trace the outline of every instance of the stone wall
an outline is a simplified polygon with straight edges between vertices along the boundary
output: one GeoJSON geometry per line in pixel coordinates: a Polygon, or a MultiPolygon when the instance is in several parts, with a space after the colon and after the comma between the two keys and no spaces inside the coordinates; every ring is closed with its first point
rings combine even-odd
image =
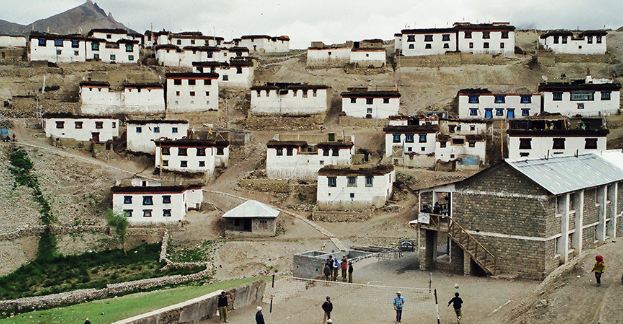
{"type": "Polygon", "coordinates": [[[401,72],[409,72],[409,68],[426,67],[453,66],[460,66],[468,64],[485,65],[505,65],[513,62],[517,62],[523,60],[527,60],[530,56],[524,56],[508,57],[492,55],[480,55],[468,53],[447,53],[443,55],[413,56],[401,56],[397,59],[401,72]]]}
{"type": "MultiPolygon", "coordinates": [[[[131,324],[166,323],[198,323],[215,317],[217,306],[217,299],[223,290],[219,290],[212,293],[183,302],[116,322],[116,324],[131,324]]],[[[230,305],[229,309],[239,309],[251,305],[261,304],[263,299],[266,283],[265,281],[261,280],[253,283],[226,291],[230,305]]]]}
{"type": "Polygon", "coordinates": [[[358,211],[347,211],[325,210],[314,209],[311,216],[311,220],[315,221],[330,222],[360,222],[365,221],[370,219],[372,215],[373,209],[358,211]]]}
{"type": "Polygon", "coordinates": [[[349,116],[339,116],[338,120],[338,124],[343,126],[347,126],[360,127],[370,129],[374,128],[380,133],[382,133],[382,128],[386,126],[387,122],[387,119],[358,118],[353,117],[349,116]]]}
{"type": "Polygon", "coordinates": [[[319,129],[319,126],[324,122],[325,114],[320,114],[305,116],[269,116],[249,114],[246,121],[247,129],[256,129],[285,130],[289,131],[304,130],[314,130],[319,129]]]}

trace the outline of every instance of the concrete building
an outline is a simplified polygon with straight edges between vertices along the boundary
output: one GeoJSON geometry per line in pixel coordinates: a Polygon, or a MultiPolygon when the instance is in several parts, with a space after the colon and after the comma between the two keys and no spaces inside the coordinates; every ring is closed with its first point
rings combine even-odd
{"type": "Polygon", "coordinates": [[[184,138],[175,140],[167,139],[158,139],[154,140],[156,148],[155,153],[155,167],[160,170],[184,173],[203,173],[209,177],[213,176],[217,167],[225,167],[228,165],[229,153],[229,141],[224,141],[189,139],[184,138]]]}
{"type": "Polygon", "coordinates": [[[29,61],[46,61],[56,63],[84,62],[86,59],[86,49],[85,38],[81,35],[63,35],[35,32],[31,32],[29,39],[29,61]]]}
{"type": "Polygon", "coordinates": [[[277,232],[277,219],[280,211],[260,202],[253,200],[247,200],[247,201],[228,211],[221,216],[225,222],[226,234],[238,236],[276,236],[277,232]]]}
{"type": "Polygon", "coordinates": [[[354,137],[352,136],[337,140],[334,138],[335,134],[330,133],[329,137],[308,135],[303,137],[299,135],[289,136],[280,135],[267,143],[266,164],[266,172],[268,178],[279,179],[316,179],[318,171],[324,166],[329,165],[348,165],[352,164],[352,157],[355,153],[354,142],[354,137]]]}
{"type": "Polygon", "coordinates": [[[249,49],[240,47],[230,48],[226,48],[206,46],[190,46],[180,47],[176,45],[167,44],[165,45],[158,45],[154,47],[155,55],[159,65],[170,67],[193,67],[193,62],[218,62],[227,63],[233,58],[242,58],[249,57],[249,49]]]}
{"type": "Polygon", "coordinates": [[[437,136],[436,140],[435,155],[436,162],[453,163],[453,170],[478,170],[482,165],[486,163],[486,154],[488,126],[487,121],[477,120],[445,119],[439,120],[439,128],[440,132],[437,136]]]}
{"type": "Polygon", "coordinates": [[[508,158],[514,160],[532,158],[549,158],[562,155],[573,155],[589,153],[598,153],[606,150],[607,136],[609,132],[606,128],[601,118],[577,118],[571,119],[556,115],[544,115],[527,119],[510,121],[507,133],[508,158]]]}
{"type": "Polygon", "coordinates": [[[44,128],[46,137],[51,138],[72,139],[77,141],[86,142],[92,141],[96,143],[106,142],[119,136],[119,121],[117,118],[107,117],[81,116],[65,113],[48,113],[43,115],[44,123],[44,128]]]}
{"type": "Polygon", "coordinates": [[[159,183],[146,180],[134,179],[128,184],[118,184],[111,188],[113,210],[125,214],[130,224],[135,225],[171,223],[177,223],[184,220],[186,213],[190,210],[200,210],[203,199],[202,185],[163,185],[159,183]]]}
{"type": "Polygon", "coordinates": [[[458,100],[458,110],[459,118],[464,119],[506,119],[523,118],[541,113],[541,95],[537,93],[532,93],[526,92],[522,93],[502,92],[493,92],[487,89],[462,89],[457,92],[458,100]]]}
{"type": "Polygon", "coordinates": [[[542,96],[542,109],[544,112],[557,113],[568,116],[597,116],[614,114],[620,111],[620,94],[621,84],[610,79],[594,79],[589,75],[585,79],[560,82],[544,82],[539,85],[538,89],[542,96]]]}
{"type": "Polygon", "coordinates": [[[97,29],[92,29],[87,33],[87,37],[91,38],[100,39],[106,42],[114,43],[120,40],[128,40],[137,41],[142,44],[142,35],[134,33],[129,32],[126,30],[118,28],[111,29],[107,28],[95,28],[97,29]]]}
{"type": "Polygon", "coordinates": [[[195,72],[204,73],[215,73],[219,75],[218,82],[219,88],[223,89],[240,88],[245,88],[247,89],[251,87],[253,83],[254,73],[254,65],[252,60],[248,59],[234,59],[232,58],[229,63],[215,62],[193,62],[193,68],[195,72]]]}
{"type": "Polygon", "coordinates": [[[400,100],[401,94],[397,91],[380,91],[370,90],[367,88],[349,88],[348,91],[341,93],[342,101],[342,111],[345,115],[360,118],[366,118],[385,119],[390,116],[397,115],[400,107],[400,100]]]}
{"type": "Polygon", "coordinates": [[[340,67],[344,66],[350,62],[352,43],[348,43],[335,45],[325,45],[321,42],[315,42],[307,49],[307,54],[306,65],[309,67],[340,67]]]}
{"type": "Polygon", "coordinates": [[[327,94],[329,86],[323,85],[315,85],[300,83],[268,83],[261,86],[255,86],[251,87],[251,113],[258,115],[274,115],[303,116],[325,113],[327,111],[329,98],[327,94]]]}
{"type": "Polygon", "coordinates": [[[419,120],[411,120],[408,124],[398,125],[390,125],[383,128],[385,136],[385,158],[395,165],[411,166],[416,167],[431,167],[435,165],[435,157],[436,139],[439,129],[439,125],[419,125],[419,120]]]}
{"type": "Polygon", "coordinates": [[[168,33],[168,35],[160,35],[158,44],[166,44],[175,45],[180,47],[193,46],[209,46],[214,47],[219,46],[223,43],[224,39],[223,37],[219,37],[203,35],[201,32],[182,32],[178,33],[168,33]]]}
{"type": "Polygon", "coordinates": [[[539,43],[544,49],[549,50],[555,53],[566,54],[578,54],[593,55],[598,54],[602,55],[606,53],[607,49],[607,31],[603,30],[574,31],[566,30],[552,30],[540,35],[539,39],[539,43]]]}
{"type": "Polygon", "coordinates": [[[79,83],[80,93],[81,110],[83,114],[94,115],[137,114],[150,114],[165,113],[164,87],[159,83],[128,83],[118,88],[111,87],[109,83],[104,81],[83,81],[79,83]]]}
{"type": "Polygon", "coordinates": [[[156,151],[156,145],[154,140],[161,139],[168,139],[173,140],[185,138],[188,134],[189,125],[188,121],[182,120],[128,120],[126,133],[127,139],[127,150],[133,152],[140,152],[154,155],[156,151]]]}
{"type": "Polygon", "coordinates": [[[285,35],[272,37],[267,35],[244,35],[240,37],[237,45],[241,47],[247,47],[251,52],[270,53],[274,53],[289,52],[289,44],[290,38],[285,35]]]}
{"type": "Polygon", "coordinates": [[[26,37],[18,35],[0,35],[0,48],[24,47],[28,46],[27,45],[27,41],[26,37]]]}
{"type": "Polygon", "coordinates": [[[386,50],[382,47],[377,48],[353,48],[350,53],[349,62],[357,67],[368,68],[376,68],[385,67],[386,63],[386,50]]]}
{"type": "Polygon", "coordinates": [[[342,166],[332,165],[323,167],[318,171],[317,192],[317,208],[320,210],[350,210],[367,209],[372,207],[379,208],[383,207],[387,201],[391,198],[393,191],[393,184],[396,177],[393,165],[360,165],[342,166]]]}
{"type": "Polygon", "coordinates": [[[85,38],[86,60],[98,60],[106,63],[129,64],[137,64],[140,58],[140,40],[123,39],[119,39],[113,42],[102,39],[94,38],[85,38]]]}
{"type": "Polygon", "coordinates": [[[454,52],[458,51],[457,33],[454,28],[426,28],[422,29],[405,29],[401,31],[401,33],[395,35],[396,42],[395,51],[405,56],[414,56],[437,55],[445,54],[447,52],[454,52]]]}
{"type": "Polygon", "coordinates": [[[191,73],[180,72],[176,73],[166,73],[166,84],[167,112],[193,112],[218,111],[219,107],[219,83],[218,81],[219,75],[215,73],[191,73]]]}
{"type": "Polygon", "coordinates": [[[620,222],[623,203],[623,171],[594,154],[516,161],[504,161],[461,181],[420,190],[420,212],[418,216],[420,269],[425,270],[437,268],[468,274],[516,275],[520,278],[542,280],[555,269],[583,251],[614,239],[622,233],[620,222]]]}

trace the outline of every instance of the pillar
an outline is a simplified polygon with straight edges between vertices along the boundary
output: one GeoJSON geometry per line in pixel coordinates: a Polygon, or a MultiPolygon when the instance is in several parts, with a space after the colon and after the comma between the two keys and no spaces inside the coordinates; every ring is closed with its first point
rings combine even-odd
{"type": "Polygon", "coordinates": [[[576,194],[576,198],[574,202],[575,210],[575,232],[574,232],[572,245],[577,255],[581,254],[583,247],[583,219],[584,201],[584,197],[585,191],[583,190],[576,194]]]}
{"type": "Polygon", "coordinates": [[[597,228],[597,241],[605,241],[606,235],[606,225],[607,203],[607,184],[605,186],[598,188],[598,192],[597,197],[598,195],[599,209],[599,222],[597,228]]]}
{"type": "Polygon", "coordinates": [[[610,219],[610,226],[608,235],[614,240],[617,236],[617,229],[618,223],[617,225],[618,207],[618,199],[617,195],[618,191],[618,183],[614,182],[610,187],[610,189],[608,192],[610,203],[610,213],[609,211],[610,219]]]}
{"type": "Polygon", "coordinates": [[[436,233],[437,232],[423,229],[420,229],[420,239],[418,252],[419,262],[419,267],[421,271],[427,270],[431,270],[433,267],[434,261],[436,257],[436,233]]]}
{"type": "Polygon", "coordinates": [[[561,256],[561,260],[563,263],[567,263],[569,258],[569,244],[568,240],[569,236],[569,211],[570,193],[567,193],[558,198],[563,200],[562,214],[561,225],[561,236],[559,242],[559,249],[561,256]]]}
{"type": "Polygon", "coordinates": [[[463,271],[464,275],[471,275],[472,271],[472,264],[471,257],[464,249],[463,251],[463,271]]]}

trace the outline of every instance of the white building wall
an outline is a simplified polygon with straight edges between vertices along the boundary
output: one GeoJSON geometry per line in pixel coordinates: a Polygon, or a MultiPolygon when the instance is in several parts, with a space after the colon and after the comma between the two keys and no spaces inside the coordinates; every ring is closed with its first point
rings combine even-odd
{"type": "Polygon", "coordinates": [[[100,47],[94,51],[93,45],[94,41],[86,41],[86,59],[89,60],[98,59],[106,63],[129,64],[135,64],[139,62],[140,48],[139,44],[127,44],[132,46],[129,52],[125,43],[121,43],[118,48],[111,47],[107,47],[105,42],[98,42],[100,47]]]}
{"type": "Polygon", "coordinates": [[[247,47],[250,51],[259,52],[271,53],[282,52],[289,52],[289,40],[274,40],[267,38],[256,38],[252,39],[244,38],[246,39],[241,39],[238,46],[243,47],[247,47]]]}
{"type": "Polygon", "coordinates": [[[420,143],[419,138],[419,133],[414,133],[414,139],[412,143],[406,141],[406,133],[400,133],[400,142],[394,143],[393,138],[393,133],[385,133],[385,154],[387,157],[391,157],[395,148],[398,149],[402,148],[405,155],[411,152],[417,155],[427,155],[435,153],[436,141],[436,133],[420,133],[426,135],[426,142],[420,143]]]}
{"type": "MultiPolygon", "coordinates": [[[[161,193],[113,193],[113,210],[117,212],[124,212],[127,210],[132,210],[132,217],[127,217],[129,224],[147,224],[170,223],[176,223],[184,219],[187,211],[186,203],[184,193],[161,193]],[[152,196],[153,205],[143,205],[143,196],[152,196]],[[124,196],[132,196],[132,204],[124,204],[124,196]],[[171,196],[171,203],[163,203],[163,196],[171,196]],[[171,217],[164,217],[164,209],[171,210],[171,217]],[[144,217],[144,210],[151,210],[151,217],[144,217]]],[[[146,191],[150,190],[147,186],[146,191]]]]}
{"type": "Polygon", "coordinates": [[[25,37],[21,36],[0,35],[0,47],[26,47],[27,43],[27,39],[25,37]]]}
{"type": "Polygon", "coordinates": [[[511,56],[514,54],[515,42],[515,31],[508,31],[508,39],[502,39],[502,31],[490,31],[490,39],[483,39],[483,32],[475,30],[471,31],[472,37],[470,38],[465,38],[465,31],[461,30],[458,33],[458,47],[460,52],[479,54],[502,54],[506,56],[511,56]],[[489,43],[489,48],[485,48],[485,43],[489,43]],[[471,42],[472,46],[469,46],[471,42]],[[502,49],[502,44],[504,44],[502,49]]]}
{"type": "Polygon", "coordinates": [[[100,119],[86,118],[46,118],[44,121],[44,128],[46,137],[65,138],[88,142],[93,137],[92,133],[99,133],[99,138],[100,142],[105,142],[119,136],[119,119],[108,119],[104,118],[100,119]],[[64,122],[64,128],[57,128],[57,122],[64,122]],[[101,128],[97,128],[96,122],[101,122],[101,128]],[[77,128],[76,123],[82,123],[81,128],[77,128]]]}
{"type": "Polygon", "coordinates": [[[336,176],[336,187],[329,187],[328,176],[319,175],[317,183],[317,203],[319,208],[324,209],[361,208],[373,206],[379,208],[383,206],[391,196],[393,191],[393,183],[395,180],[395,170],[383,175],[379,175],[373,176],[373,185],[370,187],[366,186],[366,176],[360,175],[356,177],[356,186],[348,186],[348,176],[336,176]],[[354,194],[353,198],[350,194],[354,194]]]}
{"type": "Polygon", "coordinates": [[[562,92],[562,100],[558,101],[553,101],[553,92],[547,91],[542,93],[544,110],[546,112],[555,113],[559,113],[563,115],[570,116],[580,115],[583,116],[592,116],[616,114],[620,108],[620,91],[612,91],[610,100],[602,100],[601,97],[602,96],[601,91],[595,91],[594,96],[594,100],[590,101],[571,101],[571,92],[562,92]]]}
{"type": "Polygon", "coordinates": [[[131,37],[129,37],[127,33],[113,33],[97,32],[93,32],[93,33],[90,37],[104,40],[108,42],[117,42],[118,40],[127,39],[131,39],[131,37]]]}
{"type": "Polygon", "coordinates": [[[307,52],[307,60],[306,62],[307,66],[342,66],[350,62],[351,47],[344,47],[342,48],[335,48],[317,49],[309,48],[307,52]]]}
{"type": "Polygon", "coordinates": [[[195,85],[190,85],[188,78],[172,76],[168,78],[166,83],[167,99],[167,111],[172,112],[189,112],[218,111],[218,94],[219,82],[215,79],[195,79],[195,85]],[[181,80],[182,85],[175,85],[175,79],[181,80]],[[210,84],[204,84],[207,80],[210,84]],[[194,96],[190,95],[194,92],[194,96]]]}
{"type": "Polygon", "coordinates": [[[414,56],[437,55],[444,54],[450,51],[456,51],[456,32],[444,32],[440,33],[414,34],[402,34],[402,54],[405,56],[414,56]],[[427,41],[425,40],[427,36],[432,36],[432,41],[427,41]],[[448,38],[448,40],[443,40],[445,34],[448,38]]]}
{"type": "Polygon", "coordinates": [[[187,147],[187,156],[179,156],[179,147],[169,147],[169,154],[167,155],[162,154],[161,147],[156,146],[155,157],[155,167],[159,169],[162,161],[163,163],[162,170],[190,173],[205,173],[209,176],[213,176],[216,165],[216,147],[205,147],[205,156],[197,156],[197,147],[187,147]],[[182,161],[186,162],[186,166],[182,166],[182,161]],[[199,165],[201,161],[205,164],[203,166],[199,165]]]}
{"type": "Polygon", "coordinates": [[[306,99],[304,96],[304,90],[290,90],[286,94],[280,95],[278,90],[268,90],[268,95],[266,90],[257,91],[251,89],[251,111],[255,114],[293,115],[317,114],[326,112],[328,106],[327,89],[308,89],[306,99]]]}
{"type": "Polygon", "coordinates": [[[230,88],[249,88],[253,85],[254,72],[254,68],[245,66],[240,68],[239,70],[234,66],[230,67],[219,67],[215,69],[215,72],[219,74],[219,86],[225,89],[230,88]]]}
{"type": "Polygon", "coordinates": [[[370,51],[352,50],[350,54],[350,64],[356,64],[362,67],[371,67],[369,66],[377,67],[381,67],[385,66],[386,62],[386,51],[370,51]]]}
{"type": "MultiPolygon", "coordinates": [[[[352,156],[354,153],[354,147],[350,149],[346,148],[339,149],[338,156],[333,156],[331,151],[325,157],[324,148],[318,148],[318,152],[314,154],[307,154],[299,152],[297,148],[293,148],[293,156],[287,156],[286,148],[283,148],[283,156],[277,156],[277,148],[267,148],[266,170],[268,178],[277,179],[312,179],[316,178],[318,170],[324,166],[329,165],[348,165],[352,164],[352,156]]],[[[334,150],[331,147],[330,151],[334,150]]]]}
{"type": "Polygon", "coordinates": [[[149,154],[155,154],[156,147],[153,140],[161,138],[176,139],[180,139],[186,137],[188,132],[188,123],[144,123],[136,124],[128,122],[126,131],[127,137],[127,150],[134,152],[141,152],[149,154]]]}
{"type": "Polygon", "coordinates": [[[590,153],[597,153],[606,150],[606,136],[600,137],[570,137],[558,136],[546,137],[512,136],[508,136],[508,158],[513,160],[515,159],[538,158],[553,157],[563,155],[574,155],[577,151],[579,154],[590,153]],[[565,144],[564,149],[553,149],[554,138],[565,138],[565,144]],[[587,138],[597,138],[597,149],[585,149],[586,141],[587,138]],[[520,149],[520,138],[531,138],[531,149],[520,149]],[[522,156],[522,154],[529,154],[526,156],[522,156]]]}
{"type": "Polygon", "coordinates": [[[456,121],[456,120],[443,120],[439,123],[440,127],[440,132],[443,134],[469,135],[474,135],[485,134],[487,131],[487,124],[483,122],[456,121]],[[450,132],[450,126],[454,126],[454,132],[450,132]]]}
{"type": "Polygon", "coordinates": [[[397,115],[400,107],[400,98],[389,98],[389,103],[384,103],[384,98],[373,98],[372,104],[367,104],[367,100],[363,97],[359,98],[352,98],[344,97],[342,100],[342,111],[348,116],[360,118],[366,118],[367,115],[371,115],[372,118],[379,119],[386,119],[390,116],[397,115]],[[356,99],[354,104],[351,99],[356,99]]]}
{"type": "Polygon", "coordinates": [[[109,87],[105,86],[100,87],[92,86],[82,86],[80,90],[81,110],[83,114],[96,115],[108,115],[120,113],[162,113],[165,111],[164,93],[164,88],[125,88],[124,91],[111,91],[109,87]]]}
{"type": "Polygon", "coordinates": [[[159,113],[165,111],[164,90],[163,88],[138,88],[126,87],[124,90],[124,107],[126,112],[133,113],[159,113]]]}
{"type": "Polygon", "coordinates": [[[72,41],[68,39],[63,39],[62,46],[55,46],[55,40],[51,39],[46,39],[45,46],[39,46],[39,38],[33,37],[30,41],[30,46],[29,57],[30,61],[46,61],[58,63],[84,62],[86,58],[85,40],[79,39],[77,48],[72,47],[72,41]]]}
{"type": "Polygon", "coordinates": [[[479,103],[469,103],[469,96],[461,94],[458,101],[459,107],[459,118],[473,118],[482,119],[486,118],[486,109],[492,109],[492,119],[506,119],[508,114],[508,109],[514,109],[514,118],[521,118],[528,117],[522,115],[523,109],[527,109],[529,116],[533,116],[540,113],[541,107],[541,96],[538,94],[531,94],[531,103],[521,104],[521,95],[505,95],[505,103],[495,103],[495,95],[479,95],[479,103]],[[499,112],[495,109],[503,109],[503,115],[499,116],[495,113],[499,112]],[[473,109],[477,109],[477,115],[473,115],[470,110],[473,109]]]}
{"type": "Polygon", "coordinates": [[[399,35],[394,35],[394,53],[402,51],[402,35],[398,34],[399,35]]]}
{"type": "Polygon", "coordinates": [[[451,139],[446,142],[446,147],[441,148],[441,143],[438,141],[435,148],[435,159],[443,162],[447,162],[456,160],[464,156],[477,156],[481,162],[484,162],[486,157],[486,141],[478,141],[474,142],[474,147],[470,147],[469,141],[465,140],[464,144],[453,144],[451,139]]]}
{"type": "Polygon", "coordinates": [[[597,41],[597,36],[592,36],[592,44],[589,44],[586,36],[580,39],[575,39],[570,36],[558,36],[558,43],[553,42],[556,36],[552,35],[545,38],[539,38],[539,43],[544,48],[553,51],[554,53],[569,54],[577,54],[592,55],[605,54],[607,50],[607,36],[602,36],[600,44],[597,41]],[[563,44],[562,37],[566,37],[567,41],[563,44]]]}

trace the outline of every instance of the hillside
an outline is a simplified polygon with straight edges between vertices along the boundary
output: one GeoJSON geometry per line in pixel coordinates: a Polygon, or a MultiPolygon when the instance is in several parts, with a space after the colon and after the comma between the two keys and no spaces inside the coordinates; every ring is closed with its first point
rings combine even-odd
{"type": "Polygon", "coordinates": [[[115,20],[111,13],[107,13],[95,3],[90,0],[78,6],[47,18],[41,19],[27,25],[22,25],[3,20],[0,20],[0,34],[28,34],[33,30],[37,31],[63,34],[80,33],[85,33],[94,28],[117,28],[128,29],[125,25],[115,20]]]}

